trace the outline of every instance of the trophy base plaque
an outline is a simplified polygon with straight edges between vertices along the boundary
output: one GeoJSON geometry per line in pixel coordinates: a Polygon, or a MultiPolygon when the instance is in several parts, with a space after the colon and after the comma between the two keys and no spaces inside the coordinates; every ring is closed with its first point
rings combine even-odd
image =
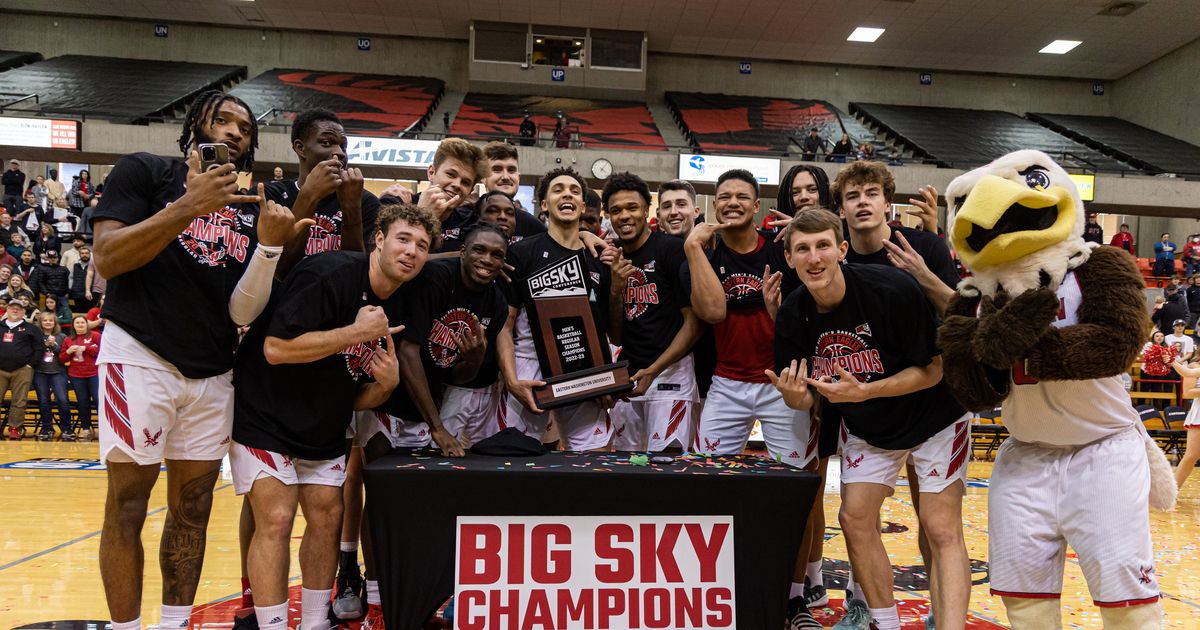
{"type": "Polygon", "coordinates": [[[631,382],[627,361],[621,361],[611,364],[603,365],[563,375],[544,378],[545,386],[534,388],[533,395],[538,407],[544,410],[561,407],[608,395],[619,395],[632,390],[635,385],[631,382]]]}

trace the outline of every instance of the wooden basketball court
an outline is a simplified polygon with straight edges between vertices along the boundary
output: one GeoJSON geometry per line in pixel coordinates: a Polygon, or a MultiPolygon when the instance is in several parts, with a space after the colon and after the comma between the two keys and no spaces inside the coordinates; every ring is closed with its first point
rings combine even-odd
{"type": "MultiPolygon", "coordinates": [[[[96,443],[41,443],[28,439],[0,444],[0,527],[5,533],[0,548],[0,628],[104,628],[96,623],[108,619],[98,568],[98,547],[105,492],[105,474],[98,464],[96,443]]],[[[1169,628],[1200,628],[1200,473],[1182,490],[1179,507],[1171,514],[1152,513],[1158,571],[1169,628]]],[[[216,490],[204,569],[197,596],[194,628],[230,628],[240,593],[237,524],[241,500],[235,496],[230,480],[223,479],[216,490]]],[[[906,486],[883,506],[884,539],[896,568],[897,597],[906,628],[921,628],[919,617],[927,608],[927,588],[917,553],[916,522],[906,486]]],[[[966,533],[974,580],[971,628],[1007,627],[1002,602],[988,594],[987,549],[987,500],[990,462],[971,462],[969,469],[970,485],[964,507],[966,533]]],[[[160,481],[152,498],[144,536],[147,565],[142,621],[154,625],[158,619],[159,590],[157,550],[165,512],[165,484],[160,481]]],[[[1091,603],[1078,565],[1069,559],[1063,592],[1064,622],[1066,628],[1102,628],[1098,611],[1091,603]]],[[[838,529],[829,527],[825,552],[826,584],[839,588],[844,582],[847,555],[838,529]]],[[[828,523],[835,526],[838,506],[836,479],[831,479],[825,507],[828,523]]],[[[828,626],[839,618],[841,590],[832,590],[831,608],[818,618],[828,626]]],[[[293,585],[298,592],[298,563],[293,554],[293,585]]],[[[297,522],[293,553],[298,549],[302,523],[297,522]]]]}

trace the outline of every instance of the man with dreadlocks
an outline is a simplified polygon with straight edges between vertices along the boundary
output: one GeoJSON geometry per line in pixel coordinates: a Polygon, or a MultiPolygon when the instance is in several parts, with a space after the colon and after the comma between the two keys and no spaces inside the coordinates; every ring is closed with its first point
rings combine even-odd
{"type": "Polygon", "coordinates": [[[140,630],[143,551],[140,538],[149,499],[164,459],[168,470],[167,514],[161,538],[162,603],[160,628],[187,628],[201,569],[214,483],[230,442],[233,400],[231,373],[238,327],[252,322],[265,308],[275,267],[284,244],[312,221],[296,222],[289,209],[270,202],[258,207],[263,195],[239,195],[236,170],[250,171],[258,130],[248,105],[236,98],[213,90],[200,95],[189,107],[179,145],[187,161],[137,153],[121,158],[107,179],[105,194],[92,217],[96,271],[110,280],[102,315],[106,320],[106,343],[96,363],[100,364],[100,453],[107,466],[108,488],[100,549],[100,569],[114,630],[140,630]],[[202,171],[197,146],[208,142],[227,145],[231,162],[202,171]]]}

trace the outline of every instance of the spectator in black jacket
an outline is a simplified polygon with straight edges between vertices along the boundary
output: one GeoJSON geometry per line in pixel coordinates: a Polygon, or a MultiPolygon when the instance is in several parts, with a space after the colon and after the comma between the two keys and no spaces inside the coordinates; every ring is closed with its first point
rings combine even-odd
{"type": "Polygon", "coordinates": [[[1175,285],[1169,285],[1166,289],[1167,293],[1165,302],[1160,306],[1156,306],[1151,318],[1158,328],[1165,335],[1173,333],[1173,321],[1180,319],[1186,320],[1189,314],[1183,295],[1175,285]]]}
{"type": "Polygon", "coordinates": [[[40,230],[37,236],[33,238],[32,248],[36,258],[40,261],[44,261],[48,252],[52,251],[60,253],[62,245],[61,240],[53,224],[48,222],[42,222],[40,225],[40,230]]]}
{"type": "Polygon", "coordinates": [[[1191,276],[1185,291],[1185,296],[1189,309],[1190,317],[1188,321],[1188,327],[1194,329],[1200,316],[1200,274],[1191,276]]]}
{"type": "Polygon", "coordinates": [[[3,190],[3,197],[2,204],[11,214],[20,205],[23,194],[26,176],[20,169],[20,165],[17,159],[10,160],[9,169],[5,171],[2,177],[3,190]]]}
{"type": "Polygon", "coordinates": [[[75,250],[78,254],[78,260],[69,268],[70,276],[69,296],[76,312],[87,312],[94,304],[94,297],[87,278],[87,272],[91,264],[91,251],[88,246],[82,245],[75,250]]]}
{"type": "Polygon", "coordinates": [[[7,306],[6,317],[0,327],[0,399],[10,390],[12,391],[8,420],[7,438],[11,440],[19,440],[24,436],[23,426],[29,389],[32,383],[32,364],[39,349],[40,336],[35,335],[34,327],[25,320],[25,306],[18,300],[13,300],[7,306]]]}
{"type": "Polygon", "coordinates": [[[37,266],[34,253],[29,249],[22,249],[18,254],[18,264],[13,268],[14,275],[20,275],[24,281],[28,284],[37,266]]]}
{"type": "Polygon", "coordinates": [[[66,303],[66,299],[69,292],[70,280],[70,271],[59,264],[59,250],[47,250],[46,255],[46,262],[38,265],[31,276],[29,284],[34,295],[40,299],[48,295],[52,295],[58,298],[60,303],[66,303]]]}

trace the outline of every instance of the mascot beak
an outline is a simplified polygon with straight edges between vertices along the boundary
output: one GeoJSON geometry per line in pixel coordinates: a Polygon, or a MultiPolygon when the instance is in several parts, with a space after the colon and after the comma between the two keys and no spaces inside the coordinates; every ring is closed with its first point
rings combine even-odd
{"type": "Polygon", "coordinates": [[[984,175],[974,186],[958,212],[951,231],[951,241],[965,264],[972,268],[984,268],[1004,264],[1024,257],[1068,238],[1077,219],[1077,209],[1070,192],[1061,186],[1055,185],[1047,189],[1031,188],[1024,184],[993,175],[984,175]]]}

